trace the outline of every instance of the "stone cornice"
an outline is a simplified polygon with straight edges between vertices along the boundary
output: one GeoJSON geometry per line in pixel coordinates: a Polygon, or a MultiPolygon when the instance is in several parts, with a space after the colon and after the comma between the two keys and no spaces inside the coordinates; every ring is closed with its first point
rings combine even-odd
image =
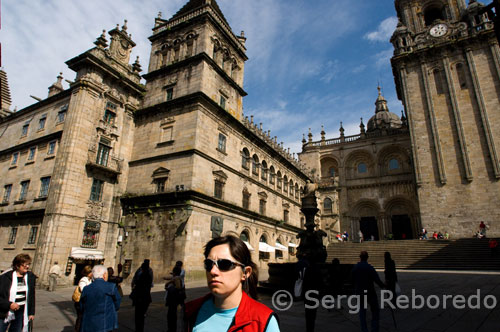
{"type": "Polygon", "coordinates": [[[173,206],[177,207],[183,205],[190,205],[187,201],[194,201],[227,211],[241,215],[251,219],[263,222],[269,225],[295,232],[301,231],[299,230],[301,229],[286,223],[281,223],[281,221],[268,217],[227,202],[215,198],[195,191],[182,191],[176,192],[126,197],[121,197],[120,199],[125,211],[125,215],[127,215],[127,209],[133,211],[141,211],[145,213],[148,209],[155,210],[168,208],[169,206],[173,206]],[[168,202],[168,204],[164,204],[161,202],[168,202]]]}
{"type": "Polygon", "coordinates": [[[55,132],[35,139],[25,142],[21,144],[15,145],[7,149],[0,151],[0,158],[4,155],[12,154],[13,152],[21,150],[26,149],[34,145],[36,145],[42,142],[47,142],[61,137],[63,132],[64,131],[60,130],[55,132]]]}

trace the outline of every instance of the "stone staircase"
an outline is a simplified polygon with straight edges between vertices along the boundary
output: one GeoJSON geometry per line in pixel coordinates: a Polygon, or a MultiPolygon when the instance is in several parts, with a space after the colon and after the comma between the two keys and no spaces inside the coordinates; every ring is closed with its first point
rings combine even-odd
{"type": "MultiPolygon", "coordinates": [[[[341,264],[356,264],[359,260],[359,253],[363,250],[367,251],[369,255],[369,263],[376,268],[384,269],[384,252],[388,250],[395,261],[397,269],[422,269],[445,270],[469,270],[496,271],[500,270],[500,247],[495,255],[492,256],[491,251],[488,246],[488,239],[472,239],[442,240],[412,240],[368,241],[361,243],[346,242],[340,243],[332,243],[327,248],[328,257],[327,260],[328,264],[334,258],[338,258],[341,264]]],[[[500,243],[500,239],[496,240],[500,243]]]]}

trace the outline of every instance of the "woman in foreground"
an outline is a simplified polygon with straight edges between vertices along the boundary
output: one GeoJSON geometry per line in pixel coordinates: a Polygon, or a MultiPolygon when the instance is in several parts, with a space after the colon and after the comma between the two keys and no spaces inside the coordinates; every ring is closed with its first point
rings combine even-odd
{"type": "Polygon", "coordinates": [[[257,293],[258,274],[256,265],[252,262],[250,253],[244,242],[235,236],[224,236],[213,239],[206,244],[204,254],[205,258],[204,263],[208,286],[211,293],[203,297],[187,303],[185,309],[186,331],[191,332],[211,332],[226,331],[231,332],[235,331],[250,332],[280,332],[277,317],[271,309],[255,300],[257,293]]]}

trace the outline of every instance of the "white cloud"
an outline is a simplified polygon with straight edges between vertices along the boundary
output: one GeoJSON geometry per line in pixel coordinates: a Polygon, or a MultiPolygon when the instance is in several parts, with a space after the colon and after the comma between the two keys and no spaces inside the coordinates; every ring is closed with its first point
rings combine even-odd
{"type": "Polygon", "coordinates": [[[362,64],[358,66],[353,68],[352,71],[352,73],[357,74],[362,72],[368,67],[364,64],[362,64]]]}
{"type": "Polygon", "coordinates": [[[376,30],[365,34],[364,38],[370,41],[375,42],[381,41],[382,42],[387,42],[392,35],[397,25],[398,21],[397,16],[393,16],[386,19],[381,22],[376,30]]]}
{"type": "Polygon", "coordinates": [[[376,68],[380,68],[386,66],[390,66],[390,60],[393,54],[393,49],[392,47],[390,48],[385,50],[378,53],[374,55],[376,68]]]}

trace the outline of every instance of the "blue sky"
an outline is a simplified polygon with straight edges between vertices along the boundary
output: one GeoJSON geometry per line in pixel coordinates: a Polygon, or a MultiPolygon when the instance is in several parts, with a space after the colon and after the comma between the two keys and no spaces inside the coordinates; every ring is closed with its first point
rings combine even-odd
{"type": "MultiPolygon", "coordinates": [[[[246,64],[244,89],[250,94],[244,100],[244,115],[253,115],[256,123],[262,122],[264,130],[268,130],[294,152],[300,152],[302,136],[310,127],[316,141],[323,125],[328,139],[339,136],[339,125],[342,120],[347,135],[359,133],[360,117],[366,122],[374,113],[374,105],[379,81],[392,112],[400,114],[402,107],[396,96],[390,61],[393,46],[388,42],[397,22],[393,0],[216,0],[236,35],[245,30],[248,60],[246,64]]],[[[65,61],[93,47],[93,43],[105,28],[107,32],[128,19],[128,31],[137,45],[132,54],[132,61],[138,54],[145,74],[149,58],[150,44],[148,38],[156,16],[160,10],[163,18],[169,18],[188,1],[186,0],[85,0],[3,0],[2,5],[0,39],[2,43],[2,65],[8,76],[14,106],[21,109],[35,102],[29,95],[46,98],[49,85],[55,82],[60,71],[66,79],[73,80],[76,74],[67,68],[65,61]]]]}

